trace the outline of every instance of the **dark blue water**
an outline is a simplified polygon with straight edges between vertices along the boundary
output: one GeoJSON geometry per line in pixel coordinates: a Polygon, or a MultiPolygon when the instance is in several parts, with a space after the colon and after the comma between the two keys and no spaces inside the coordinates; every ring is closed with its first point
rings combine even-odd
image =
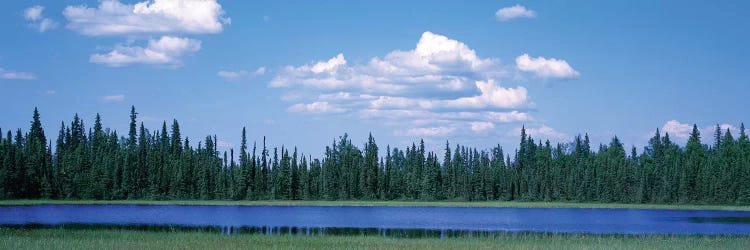
{"type": "Polygon", "coordinates": [[[271,232],[275,227],[304,232],[309,229],[342,228],[386,230],[415,229],[440,231],[515,232],[582,233],[607,234],[700,234],[704,235],[727,234],[750,235],[750,212],[742,211],[615,209],[530,208],[469,208],[447,207],[395,207],[317,206],[188,206],[166,205],[40,205],[36,206],[0,206],[0,225],[10,226],[39,225],[53,226],[70,224],[87,225],[214,227],[233,229],[246,227],[267,228],[271,232]]]}

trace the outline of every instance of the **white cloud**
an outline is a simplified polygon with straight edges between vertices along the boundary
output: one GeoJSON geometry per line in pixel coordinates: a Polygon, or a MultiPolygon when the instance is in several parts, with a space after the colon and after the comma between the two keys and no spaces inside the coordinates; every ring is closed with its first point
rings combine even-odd
{"type": "Polygon", "coordinates": [[[230,71],[222,70],[217,72],[217,76],[218,76],[225,79],[226,80],[235,80],[243,78],[260,76],[265,74],[267,68],[263,67],[258,67],[255,71],[251,72],[245,71],[247,70],[234,71],[230,71]]]}
{"type": "Polygon", "coordinates": [[[435,91],[450,92],[469,89],[473,87],[474,79],[483,79],[503,75],[504,71],[497,63],[496,59],[480,59],[473,50],[463,43],[446,37],[429,32],[424,32],[414,50],[406,51],[396,50],[389,53],[382,58],[374,57],[368,63],[349,65],[342,52],[330,59],[307,64],[298,67],[290,66],[285,67],[270,83],[270,87],[289,87],[295,85],[323,90],[338,89],[355,89],[362,92],[371,93],[402,94],[408,92],[419,92],[425,89],[435,91]]]}
{"type": "Polygon", "coordinates": [[[389,119],[400,120],[433,119],[440,120],[463,121],[486,121],[496,123],[512,123],[532,121],[534,120],[528,113],[518,112],[519,111],[503,112],[481,111],[443,112],[438,112],[409,109],[361,109],[359,113],[360,118],[378,120],[389,119]]]}
{"type": "Polygon", "coordinates": [[[689,137],[692,131],[692,125],[688,124],[682,123],[676,120],[670,120],[665,123],[662,127],[662,133],[669,133],[670,136],[685,139],[689,137]]]}
{"type": "MultiPolygon", "coordinates": [[[[560,132],[549,126],[544,124],[542,124],[536,127],[525,127],[527,135],[532,136],[536,140],[548,140],[567,141],[571,139],[570,135],[560,132]]],[[[520,127],[510,131],[509,135],[514,136],[520,136],[522,127],[521,129],[520,127]]]]}
{"type": "Polygon", "coordinates": [[[44,93],[47,95],[52,95],[56,94],[56,91],[54,90],[46,90],[44,93]]]}
{"type": "Polygon", "coordinates": [[[121,94],[117,94],[119,95],[112,95],[104,96],[100,98],[100,101],[104,103],[109,103],[122,102],[125,100],[125,96],[121,94]]]}
{"type": "Polygon", "coordinates": [[[315,102],[307,104],[300,103],[292,106],[288,108],[288,112],[301,113],[341,113],[346,111],[346,109],[337,106],[328,102],[315,102]]]}
{"type": "Polygon", "coordinates": [[[515,110],[510,112],[488,112],[486,115],[487,119],[491,121],[498,122],[506,123],[511,122],[519,122],[532,121],[533,119],[529,113],[516,111],[515,110]]]}
{"type": "MultiPolygon", "coordinates": [[[[709,125],[700,130],[701,135],[704,143],[708,143],[710,144],[715,140],[716,124],[712,125],[709,125]]],[[[739,128],[736,127],[730,124],[723,123],[725,124],[719,124],[722,134],[722,139],[726,133],[728,129],[736,140],[739,136],[740,132],[739,128]]]]}
{"type": "Polygon", "coordinates": [[[67,6],[62,13],[68,21],[68,28],[85,35],[95,36],[106,35],[160,34],[169,33],[184,33],[195,34],[218,33],[222,31],[224,25],[230,24],[231,20],[224,16],[224,11],[219,3],[214,0],[149,0],[127,5],[116,0],[104,0],[96,7],[89,7],[84,5],[76,6],[67,6]]]}
{"type": "Polygon", "coordinates": [[[343,54],[339,53],[338,55],[333,58],[332,58],[325,62],[319,62],[313,65],[310,69],[310,71],[316,74],[324,73],[325,72],[336,73],[336,69],[337,69],[342,66],[346,65],[346,61],[343,56],[343,54]]]}
{"type": "Polygon", "coordinates": [[[57,28],[58,23],[50,19],[46,18],[40,22],[38,23],[37,30],[42,33],[49,30],[57,28]]]}
{"type": "Polygon", "coordinates": [[[452,127],[421,127],[419,128],[413,128],[409,129],[406,131],[406,135],[411,136],[428,137],[441,136],[445,136],[450,134],[454,132],[456,129],[452,127]]]}
{"type": "Polygon", "coordinates": [[[440,99],[412,98],[400,97],[382,96],[370,102],[372,108],[400,108],[411,107],[425,109],[443,108],[460,109],[508,108],[512,108],[521,107],[528,104],[527,91],[524,87],[510,88],[504,88],[496,85],[493,79],[488,81],[477,81],[476,85],[482,94],[476,96],[464,97],[453,99],[440,99]]]}
{"type": "MultiPolygon", "coordinates": [[[[675,140],[679,143],[684,143],[691,136],[693,125],[687,123],[683,123],[677,120],[669,120],[660,129],[661,136],[664,136],[667,132],[673,141],[675,140]]],[[[716,124],[712,125],[707,125],[698,127],[702,143],[712,145],[715,139],[716,124]]],[[[723,137],[728,129],[734,138],[738,138],[740,132],[739,128],[733,125],[724,123],[719,125],[723,137]]],[[[655,131],[652,131],[644,135],[643,138],[653,138],[655,131]]]]}
{"type": "Polygon", "coordinates": [[[528,9],[524,6],[518,4],[513,6],[509,7],[502,8],[496,11],[495,16],[500,21],[508,21],[513,19],[522,18],[532,18],[536,17],[536,12],[532,10],[528,9]]]}
{"type": "MultiPolygon", "coordinates": [[[[348,60],[342,52],[332,57],[295,66],[290,65],[277,70],[268,87],[289,89],[280,98],[290,103],[287,112],[317,114],[342,114],[391,127],[398,136],[440,136],[451,134],[463,136],[486,137],[487,133],[522,122],[537,123],[529,112],[534,106],[526,87],[510,85],[518,70],[512,65],[501,65],[499,59],[481,57],[465,43],[429,32],[424,32],[412,50],[394,50],[379,57],[373,57],[360,63],[354,60],[348,60]]],[[[547,128],[538,130],[558,137],[567,136],[547,128]]],[[[230,74],[225,71],[227,78],[248,73],[230,74]]]]}
{"type": "Polygon", "coordinates": [[[39,5],[34,6],[30,7],[25,10],[23,15],[25,20],[29,21],[29,26],[35,29],[39,32],[42,33],[52,29],[56,28],[58,24],[54,20],[47,18],[43,18],[43,13],[44,7],[39,5]]]}
{"type": "Polygon", "coordinates": [[[486,132],[495,128],[495,126],[493,123],[489,122],[471,122],[470,124],[471,130],[478,133],[482,133],[486,132]]]}
{"type": "Polygon", "coordinates": [[[117,44],[111,52],[104,54],[95,54],[90,56],[89,61],[93,63],[105,64],[109,66],[116,67],[139,63],[168,65],[174,67],[181,65],[181,56],[199,51],[201,44],[199,40],[175,37],[179,34],[213,34],[221,32],[225,25],[231,24],[231,19],[226,17],[221,5],[215,0],[147,0],[130,4],[123,3],[118,0],[102,0],[97,7],[89,7],[85,5],[73,6],[67,6],[62,13],[68,21],[67,28],[84,35],[91,36],[124,36],[130,39],[127,45],[117,44]],[[162,37],[158,39],[149,39],[146,47],[128,45],[134,40],[153,35],[162,37]]]}
{"type": "Polygon", "coordinates": [[[266,70],[266,68],[264,67],[259,67],[259,69],[258,67],[254,73],[254,75],[258,76],[263,75],[265,74],[266,70]]]}
{"type": "Polygon", "coordinates": [[[35,5],[26,9],[24,12],[24,17],[26,20],[33,21],[41,20],[42,18],[42,13],[44,9],[44,7],[39,5],[35,5]]]}
{"type": "Polygon", "coordinates": [[[528,54],[524,54],[516,58],[516,65],[519,70],[534,73],[537,77],[544,78],[560,78],[565,79],[576,78],[580,76],[580,73],[571,67],[566,61],[553,58],[548,59],[543,57],[531,58],[528,54]]]}
{"type": "Polygon", "coordinates": [[[445,106],[449,107],[468,108],[484,108],[488,107],[497,108],[512,108],[521,107],[528,104],[527,90],[523,87],[509,88],[504,88],[497,85],[493,79],[488,81],[477,81],[476,86],[480,91],[482,95],[476,96],[459,98],[459,99],[445,101],[445,106]]]}
{"type": "Polygon", "coordinates": [[[201,41],[187,38],[174,37],[168,36],[164,36],[158,39],[149,39],[147,47],[120,45],[116,45],[114,49],[108,53],[104,54],[95,54],[90,56],[90,62],[100,64],[105,64],[111,67],[119,67],[134,64],[158,64],[174,66],[182,65],[181,58],[186,55],[199,51],[201,46],[201,41]]]}
{"type": "Polygon", "coordinates": [[[0,68],[0,79],[13,80],[34,80],[38,78],[32,73],[26,72],[19,72],[6,70],[2,68],[0,68]]]}

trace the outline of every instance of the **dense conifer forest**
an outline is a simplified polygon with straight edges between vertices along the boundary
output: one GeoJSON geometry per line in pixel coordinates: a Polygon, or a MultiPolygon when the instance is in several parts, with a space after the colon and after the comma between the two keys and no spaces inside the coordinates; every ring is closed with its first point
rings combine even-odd
{"type": "Polygon", "coordinates": [[[29,131],[0,131],[0,199],[146,199],[305,200],[458,200],[479,201],[494,200],[650,203],[749,204],[750,200],[750,143],[742,125],[740,134],[736,138],[729,130],[723,131],[717,125],[712,146],[700,143],[701,134],[695,125],[685,147],[672,142],[669,135],[657,131],[639,155],[634,147],[627,151],[616,136],[607,144],[593,149],[587,135],[577,137],[570,143],[552,145],[549,141],[535,140],[522,131],[518,151],[506,152],[499,146],[485,150],[446,143],[443,152],[426,152],[423,140],[401,149],[394,147],[378,145],[371,134],[365,145],[354,145],[345,133],[326,147],[324,156],[321,160],[298,152],[296,148],[269,148],[264,141],[249,143],[242,127],[240,151],[218,152],[216,136],[207,136],[196,144],[180,134],[180,127],[176,119],[169,126],[165,121],[158,131],[150,131],[137,122],[137,114],[133,106],[127,136],[103,127],[98,113],[92,127],[87,128],[77,114],[69,124],[62,122],[56,142],[48,141],[41,124],[39,112],[35,109],[29,131]]]}

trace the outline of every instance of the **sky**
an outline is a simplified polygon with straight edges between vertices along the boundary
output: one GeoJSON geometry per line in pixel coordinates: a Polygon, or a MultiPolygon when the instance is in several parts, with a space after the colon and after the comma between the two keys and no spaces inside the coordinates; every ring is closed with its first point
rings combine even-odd
{"type": "Polygon", "coordinates": [[[657,128],[684,144],[694,123],[701,129],[704,143],[709,143],[716,124],[735,133],[748,118],[750,20],[750,1],[469,1],[347,1],[103,0],[37,0],[0,2],[0,97],[0,128],[28,130],[33,109],[38,106],[47,137],[55,138],[62,122],[69,124],[76,112],[89,127],[99,112],[105,126],[126,135],[131,104],[136,107],[139,121],[152,131],[159,130],[163,121],[179,120],[183,136],[189,136],[194,146],[207,135],[217,135],[220,151],[239,147],[242,126],[247,128],[249,141],[261,141],[265,135],[269,145],[293,147],[313,156],[322,156],[326,147],[346,132],[355,144],[362,145],[371,132],[382,149],[387,145],[402,148],[423,138],[429,150],[441,151],[447,141],[482,149],[500,145],[508,151],[517,148],[522,125],[535,138],[564,143],[586,132],[594,143],[608,143],[615,134],[629,147],[636,146],[640,151],[657,128]]]}

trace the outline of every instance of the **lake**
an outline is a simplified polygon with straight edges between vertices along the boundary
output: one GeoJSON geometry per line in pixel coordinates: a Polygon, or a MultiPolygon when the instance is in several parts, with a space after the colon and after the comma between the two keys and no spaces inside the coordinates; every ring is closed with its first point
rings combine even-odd
{"type": "Polygon", "coordinates": [[[750,235],[750,211],[619,209],[541,208],[493,208],[437,207],[339,206],[193,206],[171,205],[35,205],[31,206],[0,206],[0,225],[17,227],[32,226],[105,226],[126,227],[211,228],[225,234],[248,233],[281,234],[327,234],[432,235],[439,236],[480,235],[495,232],[591,233],[596,234],[690,234],[713,235],[721,234],[750,235]]]}

